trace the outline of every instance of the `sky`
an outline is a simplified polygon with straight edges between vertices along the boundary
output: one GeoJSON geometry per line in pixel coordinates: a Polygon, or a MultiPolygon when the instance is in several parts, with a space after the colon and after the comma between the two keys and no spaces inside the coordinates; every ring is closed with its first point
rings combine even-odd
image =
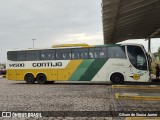
{"type": "MultiPolygon", "coordinates": [[[[34,44],[35,48],[47,48],[57,44],[86,43],[92,45],[100,44],[104,44],[103,41],[103,37],[101,4],[101,0],[0,0],[0,63],[6,63],[6,54],[7,50],[14,49],[25,49],[33,47],[33,39],[35,39],[34,44]]],[[[154,52],[158,50],[157,46],[160,45],[160,40],[152,40],[152,44],[151,49],[154,52]]],[[[142,40],[138,40],[136,43],[144,44],[147,50],[147,41],[142,40]]],[[[129,42],[135,42],[135,40],[130,40],[129,42]]]]}

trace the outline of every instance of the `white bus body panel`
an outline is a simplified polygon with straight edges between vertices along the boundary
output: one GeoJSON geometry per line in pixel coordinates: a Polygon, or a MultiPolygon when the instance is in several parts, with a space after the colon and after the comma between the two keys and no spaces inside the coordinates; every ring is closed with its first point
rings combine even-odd
{"type": "Polygon", "coordinates": [[[149,81],[149,71],[141,70],[136,69],[135,67],[131,65],[129,61],[126,59],[118,59],[110,58],[112,59],[108,59],[108,60],[104,65],[94,77],[92,80],[93,81],[110,81],[110,78],[112,74],[117,73],[121,73],[124,77],[124,81],[141,82],[145,82],[149,81]],[[137,76],[139,76],[138,80],[137,78],[136,80],[137,76]]]}

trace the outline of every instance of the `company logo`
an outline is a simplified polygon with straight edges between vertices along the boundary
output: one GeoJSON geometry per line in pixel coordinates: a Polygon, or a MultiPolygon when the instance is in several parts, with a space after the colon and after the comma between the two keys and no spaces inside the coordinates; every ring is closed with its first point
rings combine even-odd
{"type": "Polygon", "coordinates": [[[11,117],[11,112],[2,112],[2,117],[11,117]]]}
{"type": "Polygon", "coordinates": [[[48,62],[45,62],[41,63],[33,63],[32,66],[35,67],[61,67],[62,66],[62,62],[54,62],[56,63],[48,62]]]}
{"type": "Polygon", "coordinates": [[[27,118],[34,117],[38,117],[36,118],[42,117],[42,114],[39,112],[2,112],[2,117],[6,118],[13,117],[17,117],[21,118],[22,117],[27,118]]]}
{"type": "Polygon", "coordinates": [[[142,74],[134,74],[133,76],[129,76],[131,77],[135,80],[139,80],[141,75],[142,74]]]}

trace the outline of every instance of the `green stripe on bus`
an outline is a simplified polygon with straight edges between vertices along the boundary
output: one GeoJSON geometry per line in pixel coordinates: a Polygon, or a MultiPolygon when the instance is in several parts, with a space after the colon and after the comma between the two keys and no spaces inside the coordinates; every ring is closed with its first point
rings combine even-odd
{"type": "Polygon", "coordinates": [[[94,61],[89,67],[89,69],[88,67],[86,72],[85,70],[85,72],[81,77],[79,80],[80,81],[91,81],[93,78],[98,72],[106,62],[108,59],[98,59],[94,60],[94,61]]]}
{"type": "Polygon", "coordinates": [[[89,60],[83,60],[83,61],[78,67],[73,74],[69,79],[71,81],[78,81],[81,77],[81,76],[85,75],[84,74],[92,63],[93,63],[95,59],[91,59],[89,60]]]}

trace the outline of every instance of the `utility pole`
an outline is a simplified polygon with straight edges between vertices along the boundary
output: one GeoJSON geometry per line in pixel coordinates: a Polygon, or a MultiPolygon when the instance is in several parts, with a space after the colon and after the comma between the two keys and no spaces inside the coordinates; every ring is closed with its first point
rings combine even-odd
{"type": "Polygon", "coordinates": [[[37,39],[32,39],[33,41],[33,49],[34,47],[34,41],[37,39]]]}

